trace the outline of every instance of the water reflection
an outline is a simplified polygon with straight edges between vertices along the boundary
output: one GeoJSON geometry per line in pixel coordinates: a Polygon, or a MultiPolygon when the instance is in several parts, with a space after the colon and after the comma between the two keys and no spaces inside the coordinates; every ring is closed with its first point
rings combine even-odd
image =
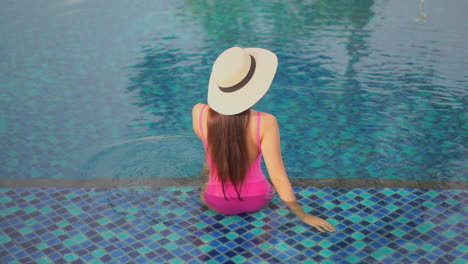
{"type": "MultiPolygon", "coordinates": [[[[7,57],[0,64],[2,76],[2,105],[0,117],[0,143],[7,147],[0,155],[0,170],[5,178],[47,178],[100,177],[90,170],[80,175],[80,165],[87,162],[109,175],[105,167],[112,163],[110,150],[96,153],[101,146],[148,136],[189,135],[194,139],[187,148],[195,148],[195,138],[192,133],[190,111],[193,103],[205,101],[207,84],[212,62],[221,51],[233,45],[266,47],[277,53],[280,65],[271,90],[256,108],[276,114],[281,125],[286,165],[292,177],[338,178],[445,179],[464,180],[466,172],[467,118],[465,107],[468,93],[463,44],[466,30],[465,1],[329,1],[214,1],[198,0],[154,1],[146,0],[137,5],[130,5],[125,1],[116,1],[102,14],[103,3],[91,1],[63,1],[43,6],[21,1],[5,9],[0,29],[7,41],[0,44],[7,57]],[[424,23],[414,21],[421,11],[429,14],[424,23]],[[94,156],[107,164],[102,166],[89,160],[94,156]],[[83,13],[66,16],[78,8],[83,13]]],[[[129,175],[156,175],[156,168],[165,166],[154,152],[144,158],[146,147],[137,143],[130,152],[139,157],[122,155],[123,148],[112,148],[122,160],[115,160],[113,164],[121,164],[129,175]]],[[[180,144],[175,147],[167,145],[157,151],[168,152],[180,165],[186,157],[177,157],[176,152],[185,147],[180,144]]],[[[191,163],[186,171],[200,171],[191,163]]],[[[204,160],[202,156],[193,153],[192,159],[204,160]]]]}
{"type": "Polygon", "coordinates": [[[158,186],[158,178],[170,178],[191,177],[198,176],[200,169],[193,168],[201,168],[203,164],[203,151],[202,146],[198,139],[194,136],[172,135],[174,136],[155,136],[126,141],[110,145],[102,148],[94,155],[89,158],[82,166],[80,178],[93,178],[97,177],[102,178],[112,179],[116,187],[129,185],[128,180],[131,179],[130,185],[139,185],[139,179],[155,178],[151,185],[158,186]]]}
{"type": "MultiPolygon", "coordinates": [[[[461,88],[435,84],[444,82],[444,77],[436,68],[440,62],[440,44],[428,42],[423,45],[409,44],[402,39],[393,39],[399,50],[384,49],[381,30],[387,27],[390,32],[395,29],[381,20],[390,7],[380,2],[376,5],[373,1],[299,1],[295,2],[275,1],[233,3],[229,1],[216,2],[200,0],[185,0],[173,13],[190,31],[197,32],[192,44],[180,47],[181,36],[172,38],[162,35],[144,50],[145,56],[134,68],[135,73],[127,90],[138,93],[138,106],[155,115],[155,121],[142,124],[160,133],[177,133],[190,129],[190,109],[194,102],[203,102],[212,61],[225,48],[236,45],[265,47],[277,53],[280,63],[277,76],[270,92],[258,106],[261,110],[276,113],[283,130],[283,145],[287,167],[291,175],[296,177],[397,178],[431,179],[458,178],[462,176],[457,161],[464,158],[463,139],[459,135],[461,127],[450,125],[462,116],[460,99],[452,96],[461,88]]],[[[425,29],[414,28],[410,25],[403,30],[429,34],[425,29]]]]}

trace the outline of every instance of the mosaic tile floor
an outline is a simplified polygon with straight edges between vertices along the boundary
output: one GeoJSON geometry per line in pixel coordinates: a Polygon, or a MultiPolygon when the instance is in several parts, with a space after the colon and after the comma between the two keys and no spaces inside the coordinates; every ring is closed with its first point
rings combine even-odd
{"type": "Polygon", "coordinates": [[[199,187],[174,187],[158,190],[150,190],[142,187],[134,189],[29,188],[0,188],[0,263],[219,263],[468,263],[468,245],[467,216],[468,192],[456,190],[382,189],[320,188],[295,188],[298,198],[308,211],[314,211],[316,215],[328,218],[338,228],[336,233],[321,233],[300,223],[277,198],[267,208],[254,214],[228,217],[214,214],[201,205],[198,200],[199,187]]]}

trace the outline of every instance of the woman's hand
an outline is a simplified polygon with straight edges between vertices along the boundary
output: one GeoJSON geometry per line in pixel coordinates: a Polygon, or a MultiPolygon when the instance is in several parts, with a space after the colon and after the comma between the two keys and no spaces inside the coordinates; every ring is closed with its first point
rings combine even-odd
{"type": "Polygon", "coordinates": [[[293,201],[284,201],[287,206],[295,213],[297,217],[307,224],[314,227],[320,231],[320,232],[324,232],[324,229],[328,231],[332,232],[336,231],[335,227],[325,220],[322,219],[311,215],[305,212],[299,204],[295,200],[293,201]]]}
{"type": "Polygon", "coordinates": [[[331,232],[332,232],[336,231],[335,227],[325,220],[322,219],[311,215],[309,214],[303,214],[305,215],[301,217],[301,220],[305,223],[317,229],[321,232],[324,232],[324,230],[331,232]]]}

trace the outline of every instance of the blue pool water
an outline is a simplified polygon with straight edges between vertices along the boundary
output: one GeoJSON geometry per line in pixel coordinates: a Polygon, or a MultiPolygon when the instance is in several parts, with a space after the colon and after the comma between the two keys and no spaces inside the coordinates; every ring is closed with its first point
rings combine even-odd
{"type": "Polygon", "coordinates": [[[402,0],[256,1],[157,0],[129,1],[42,0],[32,1],[19,0],[3,3],[0,14],[0,263],[468,263],[467,204],[468,81],[466,72],[467,1],[402,0]],[[269,92],[254,108],[275,114],[280,124],[283,154],[288,174],[294,181],[298,199],[311,214],[326,218],[338,228],[335,234],[322,234],[300,223],[277,197],[266,209],[254,214],[229,217],[214,214],[200,204],[198,197],[201,169],[204,162],[202,145],[192,132],[190,111],[195,102],[206,102],[206,90],[211,64],[219,53],[233,45],[268,48],[279,57],[279,69],[269,92]]]}
{"type": "Polygon", "coordinates": [[[86,178],[111,177],[116,173],[133,177],[192,177],[197,175],[203,160],[200,144],[191,131],[190,110],[195,102],[206,102],[206,88],[212,62],[221,51],[233,45],[265,47],[274,51],[279,56],[279,69],[270,92],[256,107],[260,110],[277,114],[281,127],[285,162],[291,177],[438,180],[466,180],[467,117],[466,113],[467,79],[464,70],[466,55],[463,35],[467,28],[462,11],[467,3],[452,0],[448,5],[428,0],[419,7],[418,2],[362,1],[352,2],[344,1],[285,4],[266,1],[239,4],[226,1],[215,5],[205,1],[141,1],[136,5],[117,0],[110,8],[105,1],[70,1],[16,1],[3,8],[0,29],[2,34],[0,71],[1,81],[0,141],[4,150],[0,154],[0,174],[2,178],[86,178]],[[158,136],[148,143],[155,151],[146,150],[139,138],[158,136]],[[169,161],[176,165],[169,174],[161,168],[169,161]],[[164,138],[171,135],[188,136],[183,142],[164,138]],[[158,152],[164,152],[170,159],[160,159],[158,152]],[[179,156],[181,147],[187,150],[179,156]]]}

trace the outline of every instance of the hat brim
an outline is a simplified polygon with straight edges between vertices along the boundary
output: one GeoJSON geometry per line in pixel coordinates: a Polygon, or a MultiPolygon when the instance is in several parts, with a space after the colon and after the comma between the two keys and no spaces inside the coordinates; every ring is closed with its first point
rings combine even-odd
{"type": "Polygon", "coordinates": [[[245,48],[244,50],[254,57],[256,64],[256,69],[251,79],[243,88],[231,93],[227,93],[220,90],[214,80],[213,75],[210,76],[208,91],[208,105],[215,111],[224,115],[232,115],[240,113],[248,109],[257,103],[266,93],[269,89],[277,70],[278,60],[275,54],[269,50],[258,48],[245,48]]]}

